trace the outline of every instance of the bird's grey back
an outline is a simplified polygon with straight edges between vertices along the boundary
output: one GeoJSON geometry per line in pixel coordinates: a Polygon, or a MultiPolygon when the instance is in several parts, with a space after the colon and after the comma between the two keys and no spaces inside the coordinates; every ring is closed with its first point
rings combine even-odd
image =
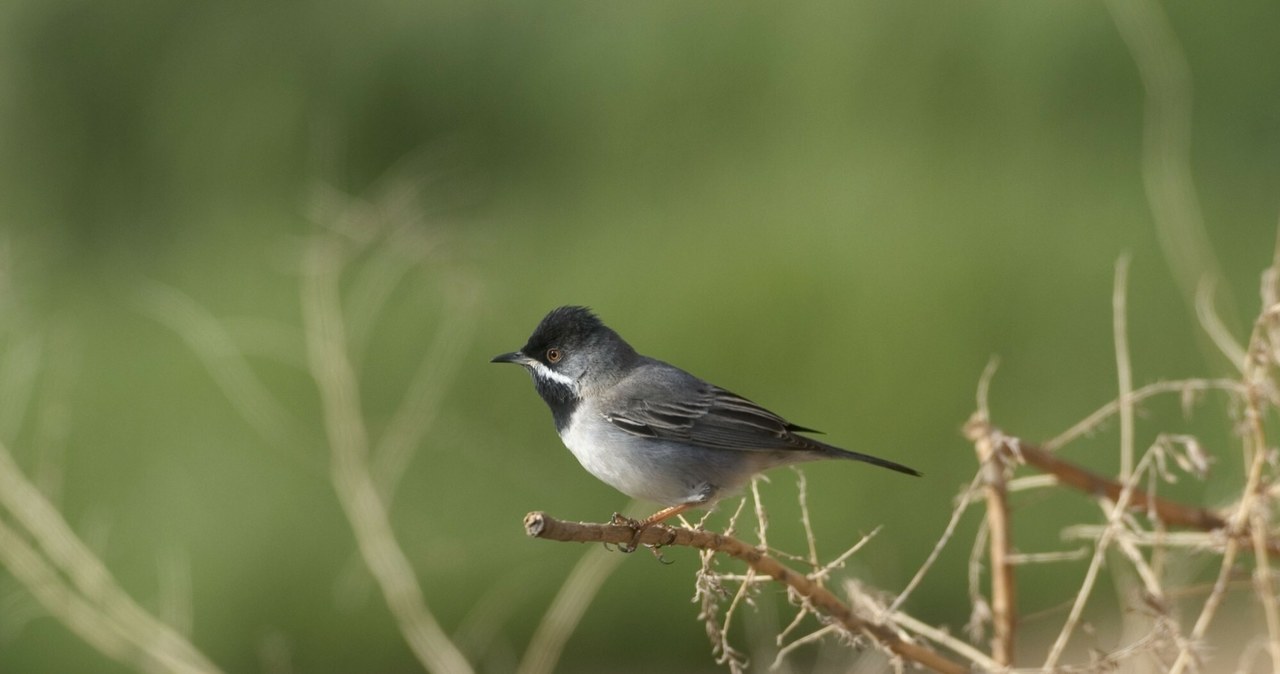
{"type": "Polygon", "coordinates": [[[807,429],[793,424],[747,399],[709,383],[681,369],[656,359],[641,357],[638,365],[602,395],[599,408],[610,422],[634,434],[683,442],[692,445],[721,450],[782,450],[827,453],[828,446],[794,434],[807,429]]]}

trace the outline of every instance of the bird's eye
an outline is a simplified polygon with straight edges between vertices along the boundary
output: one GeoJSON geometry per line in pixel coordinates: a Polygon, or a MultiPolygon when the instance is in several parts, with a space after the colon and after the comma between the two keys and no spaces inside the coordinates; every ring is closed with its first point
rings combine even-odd
{"type": "Polygon", "coordinates": [[[546,355],[547,360],[551,363],[556,363],[562,359],[563,355],[562,351],[557,348],[551,348],[547,350],[546,355]]]}

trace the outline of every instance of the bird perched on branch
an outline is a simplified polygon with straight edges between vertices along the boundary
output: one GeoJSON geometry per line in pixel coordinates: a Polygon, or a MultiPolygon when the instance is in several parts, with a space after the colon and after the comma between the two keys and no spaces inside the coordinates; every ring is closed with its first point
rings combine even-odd
{"type": "Polygon", "coordinates": [[[645,528],[693,508],[708,506],[743,487],[755,474],[778,466],[824,459],[851,459],[918,476],[916,470],[891,461],[829,445],[797,433],[813,433],[748,400],[660,360],[641,355],[586,307],[564,306],[550,311],[520,350],[495,356],[491,362],[520,364],[530,372],[537,391],[550,408],[559,437],[587,471],[628,496],[665,506],[647,519],[627,522],[640,534],[645,528]]]}

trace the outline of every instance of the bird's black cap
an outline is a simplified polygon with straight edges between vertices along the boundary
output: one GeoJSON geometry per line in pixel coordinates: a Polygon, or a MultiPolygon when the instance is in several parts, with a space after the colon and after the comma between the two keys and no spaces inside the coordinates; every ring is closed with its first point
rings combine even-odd
{"type": "Polygon", "coordinates": [[[533,354],[550,345],[575,346],[588,342],[591,338],[607,329],[593,311],[587,307],[570,305],[556,308],[549,312],[539,324],[530,337],[523,351],[527,354],[533,354]]]}

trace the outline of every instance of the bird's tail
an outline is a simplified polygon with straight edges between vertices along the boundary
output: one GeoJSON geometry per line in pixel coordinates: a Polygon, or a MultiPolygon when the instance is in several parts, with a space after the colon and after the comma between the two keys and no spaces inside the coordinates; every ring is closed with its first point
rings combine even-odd
{"type": "Polygon", "coordinates": [[[923,476],[920,472],[914,469],[898,463],[877,457],[843,449],[821,443],[824,448],[832,458],[841,458],[859,461],[886,468],[902,473],[917,476],[923,476]]]}

